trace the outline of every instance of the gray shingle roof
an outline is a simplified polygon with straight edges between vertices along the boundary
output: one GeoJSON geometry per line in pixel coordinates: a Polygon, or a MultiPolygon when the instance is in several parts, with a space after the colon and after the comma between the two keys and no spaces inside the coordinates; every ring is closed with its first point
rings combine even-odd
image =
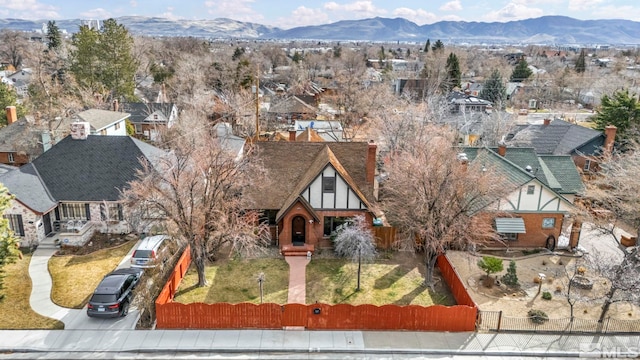
{"type": "Polygon", "coordinates": [[[41,213],[45,213],[54,208],[57,204],[45,186],[35,167],[30,163],[0,176],[0,183],[4,184],[9,190],[11,194],[15,195],[18,200],[33,210],[41,213]]]}
{"type": "Polygon", "coordinates": [[[89,122],[93,131],[98,131],[114,123],[127,118],[131,115],[128,113],[118,112],[106,110],[96,109],[90,109],[85,111],[84,111],[77,114],[78,119],[82,121],[89,122]]]}
{"type": "Polygon", "coordinates": [[[129,119],[132,123],[137,124],[147,122],[168,122],[171,111],[174,105],[173,103],[145,103],[140,102],[136,103],[121,103],[121,110],[131,114],[129,119]],[[147,117],[154,113],[159,115],[157,120],[145,121],[147,117]]]}
{"type": "Polygon", "coordinates": [[[119,189],[124,189],[128,187],[128,182],[135,180],[136,170],[141,168],[139,159],[143,157],[153,161],[164,154],[162,150],[130,137],[126,136],[105,136],[89,135],[86,140],[75,140],[68,136],[35,160],[33,163],[54,199],[58,201],[115,201],[119,199],[119,189]]]}
{"type": "Polygon", "coordinates": [[[568,155],[581,146],[589,142],[600,139],[601,145],[605,141],[602,132],[578,125],[567,122],[559,119],[555,119],[548,125],[518,125],[509,135],[514,137],[507,142],[512,146],[531,147],[535,148],[537,154],[546,155],[568,155]]]}

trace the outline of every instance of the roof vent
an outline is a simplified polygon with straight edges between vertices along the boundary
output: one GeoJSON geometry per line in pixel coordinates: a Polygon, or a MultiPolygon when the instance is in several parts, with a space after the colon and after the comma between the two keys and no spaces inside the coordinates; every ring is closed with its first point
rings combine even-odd
{"type": "Polygon", "coordinates": [[[525,168],[526,171],[528,172],[532,172],[532,167],[529,165],[528,164],[525,168]]]}

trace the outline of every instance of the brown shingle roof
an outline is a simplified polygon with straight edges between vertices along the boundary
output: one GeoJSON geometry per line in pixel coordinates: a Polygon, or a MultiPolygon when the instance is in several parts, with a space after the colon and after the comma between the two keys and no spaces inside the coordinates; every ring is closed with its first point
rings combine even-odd
{"type": "Polygon", "coordinates": [[[330,162],[355,191],[360,191],[359,195],[366,201],[373,202],[373,185],[366,182],[366,163],[368,146],[367,142],[329,142],[325,143],[309,142],[260,142],[255,144],[257,148],[257,153],[270,180],[257,184],[246,192],[247,202],[255,209],[281,209],[297,199],[301,192],[324,168],[330,162]]]}
{"type": "Polygon", "coordinates": [[[302,133],[298,135],[297,134],[296,141],[311,142],[324,142],[325,140],[314,130],[308,127],[302,133]]]}

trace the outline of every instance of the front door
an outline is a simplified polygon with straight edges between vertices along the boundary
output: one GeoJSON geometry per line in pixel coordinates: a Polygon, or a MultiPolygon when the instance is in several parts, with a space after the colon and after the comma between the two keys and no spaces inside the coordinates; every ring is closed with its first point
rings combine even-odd
{"type": "Polygon", "coordinates": [[[50,217],[50,213],[48,213],[43,215],[43,224],[44,228],[45,236],[50,234],[52,231],[52,226],[50,217]]]}
{"type": "Polygon", "coordinates": [[[304,245],[305,241],[305,224],[306,222],[304,218],[300,216],[295,216],[292,221],[292,244],[295,245],[300,246],[304,245]]]}

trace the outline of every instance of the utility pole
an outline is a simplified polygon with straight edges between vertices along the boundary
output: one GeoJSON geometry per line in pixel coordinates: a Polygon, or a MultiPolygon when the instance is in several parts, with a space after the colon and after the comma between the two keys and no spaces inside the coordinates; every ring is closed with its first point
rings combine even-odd
{"type": "Polygon", "coordinates": [[[260,140],[259,135],[260,137],[259,112],[259,64],[256,64],[256,75],[255,96],[255,105],[256,127],[256,141],[260,140]]]}

